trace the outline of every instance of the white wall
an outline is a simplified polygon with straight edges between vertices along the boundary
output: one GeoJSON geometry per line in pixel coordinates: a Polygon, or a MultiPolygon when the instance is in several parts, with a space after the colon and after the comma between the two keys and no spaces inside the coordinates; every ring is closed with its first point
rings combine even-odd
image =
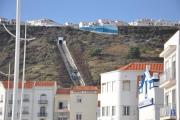
{"type": "Polygon", "coordinates": [[[144,72],[142,71],[122,71],[116,70],[118,71],[115,71],[104,73],[101,74],[101,94],[99,94],[99,99],[101,103],[101,108],[100,112],[101,116],[97,119],[106,120],[111,120],[109,119],[118,120],[137,120],[138,118],[138,112],[137,110],[138,106],[137,87],[137,76],[142,74],[144,72]],[[111,109],[109,115],[102,116],[102,107],[108,107],[106,106],[110,107],[110,110],[114,105],[116,108],[116,115],[114,116],[112,116],[112,111],[111,109]],[[130,116],[123,116],[122,113],[123,113],[122,109],[124,105],[130,106],[130,116]],[[123,80],[130,80],[130,91],[123,91],[123,80]],[[109,87],[107,91],[107,83],[109,87]],[[102,87],[105,86],[102,84],[106,84],[106,87],[102,87]]]}
{"type": "Polygon", "coordinates": [[[91,93],[87,94],[81,93],[83,94],[79,93],[71,93],[70,96],[71,101],[70,102],[70,109],[71,111],[70,116],[70,120],[76,120],[76,114],[78,113],[82,114],[82,120],[96,120],[96,116],[97,100],[97,95],[96,93],[92,93],[91,95],[91,93]],[[82,100],[82,102],[80,103],[77,102],[77,98],[81,98],[82,100]]]}

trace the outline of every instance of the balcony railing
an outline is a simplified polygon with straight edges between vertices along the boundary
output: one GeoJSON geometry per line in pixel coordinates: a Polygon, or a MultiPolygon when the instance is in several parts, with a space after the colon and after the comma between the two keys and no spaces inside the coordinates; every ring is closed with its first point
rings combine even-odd
{"type": "Polygon", "coordinates": [[[14,102],[12,100],[8,100],[8,103],[11,104],[14,102]]]}
{"type": "Polygon", "coordinates": [[[47,113],[38,113],[38,117],[47,117],[47,113]]]}
{"type": "Polygon", "coordinates": [[[162,84],[167,81],[175,80],[176,78],[176,71],[171,68],[167,69],[166,69],[162,75],[160,77],[160,84],[162,84]]]}
{"type": "Polygon", "coordinates": [[[38,103],[41,104],[48,104],[48,100],[39,100],[38,103]]]}
{"type": "Polygon", "coordinates": [[[22,114],[26,115],[30,113],[27,111],[22,111],[22,114]]]}
{"type": "Polygon", "coordinates": [[[11,117],[12,116],[12,112],[9,112],[8,115],[8,117],[11,117]]]}
{"type": "Polygon", "coordinates": [[[68,111],[66,112],[58,112],[57,115],[60,116],[66,117],[69,118],[70,116],[70,112],[68,111]]]}
{"type": "Polygon", "coordinates": [[[176,117],[176,105],[168,104],[170,105],[165,106],[162,108],[161,108],[160,112],[160,116],[163,117],[176,117]]]}
{"type": "Polygon", "coordinates": [[[24,98],[23,101],[24,102],[28,102],[31,101],[27,98],[24,98]]]}

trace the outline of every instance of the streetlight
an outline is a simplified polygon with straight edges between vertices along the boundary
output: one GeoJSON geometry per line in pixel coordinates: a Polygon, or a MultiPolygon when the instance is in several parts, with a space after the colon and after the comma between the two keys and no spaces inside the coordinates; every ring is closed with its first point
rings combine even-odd
{"type": "Polygon", "coordinates": [[[22,82],[21,94],[21,98],[20,109],[20,119],[19,120],[23,119],[22,118],[22,113],[23,105],[23,101],[24,95],[23,97],[24,92],[24,88],[25,78],[25,69],[26,55],[26,38],[27,26],[25,21],[25,34],[24,47],[24,51],[23,64],[23,69],[22,82]]]}
{"type": "MultiPolygon", "coordinates": [[[[27,25],[25,21],[25,37],[26,38],[20,38],[20,40],[24,40],[24,53],[23,64],[23,68],[22,83],[21,97],[20,110],[20,120],[22,119],[22,113],[23,99],[24,88],[25,78],[25,66],[26,52],[26,43],[27,41],[31,41],[37,38],[33,37],[34,38],[28,38],[26,37],[27,35],[27,25]]],[[[3,26],[5,29],[11,36],[16,37],[15,35],[10,32],[4,24],[3,25],[3,26]]],[[[6,75],[6,74],[2,72],[2,73],[1,72],[0,70],[1,75],[2,74],[6,75]]]]}
{"type": "Polygon", "coordinates": [[[16,110],[18,102],[17,99],[18,95],[18,91],[19,75],[19,63],[20,47],[20,14],[21,0],[16,0],[16,35],[15,50],[15,58],[14,73],[14,78],[13,93],[13,97],[12,112],[12,116],[11,120],[16,120],[17,116],[17,110],[16,110]]]}
{"type": "MultiPolygon", "coordinates": [[[[8,74],[4,73],[5,72],[0,71],[0,75],[1,74],[7,77],[8,77],[8,82],[7,95],[6,94],[7,98],[7,101],[6,99],[5,106],[8,106],[7,105],[9,98],[9,94],[8,96],[9,91],[9,87],[10,77],[13,76],[13,73],[11,76],[10,70],[11,72],[11,66],[9,62],[9,70],[8,74]]],[[[6,107],[5,107],[5,111],[4,120],[6,120],[6,115],[8,112],[7,111],[7,107],[6,107]]]]}

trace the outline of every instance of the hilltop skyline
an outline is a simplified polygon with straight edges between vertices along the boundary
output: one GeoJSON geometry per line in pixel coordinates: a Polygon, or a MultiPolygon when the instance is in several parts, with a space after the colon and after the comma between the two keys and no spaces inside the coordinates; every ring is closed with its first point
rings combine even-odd
{"type": "MultiPolygon", "coordinates": [[[[173,21],[179,21],[180,19],[180,9],[179,4],[180,6],[180,1],[178,0],[173,0],[169,1],[159,0],[158,1],[154,0],[149,1],[139,0],[128,0],[124,1],[114,0],[104,2],[103,0],[85,0],[87,1],[81,0],[77,1],[67,0],[54,0],[53,2],[49,0],[43,1],[45,0],[28,0],[24,1],[22,0],[22,9],[21,18],[23,21],[28,20],[34,20],[44,18],[48,18],[53,20],[59,23],[63,23],[68,22],[78,23],[81,21],[94,21],[101,18],[102,19],[109,19],[116,20],[116,19],[128,22],[134,21],[134,20],[142,18],[149,18],[157,20],[159,19],[163,19],[173,21]]],[[[14,1],[8,0],[1,0],[0,9],[0,15],[1,17],[5,17],[9,19],[15,18],[16,2],[15,0],[14,1]]]]}

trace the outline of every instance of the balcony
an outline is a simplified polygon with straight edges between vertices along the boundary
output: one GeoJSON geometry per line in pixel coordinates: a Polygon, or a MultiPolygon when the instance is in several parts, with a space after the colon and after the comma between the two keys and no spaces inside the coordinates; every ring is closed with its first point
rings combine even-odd
{"type": "Polygon", "coordinates": [[[8,103],[11,104],[14,102],[12,100],[8,100],[8,103]]]}
{"type": "Polygon", "coordinates": [[[172,69],[168,69],[164,71],[164,72],[160,77],[160,88],[168,88],[174,85],[175,85],[176,81],[176,71],[171,68],[172,69]]]}
{"type": "Polygon", "coordinates": [[[22,114],[27,115],[30,113],[27,111],[22,111],[22,114]]]}
{"type": "Polygon", "coordinates": [[[176,118],[176,105],[168,104],[170,105],[164,106],[164,107],[160,109],[160,115],[161,119],[167,120],[172,119],[170,120],[175,120],[176,118]]]}
{"type": "Polygon", "coordinates": [[[47,117],[47,113],[38,113],[38,117],[47,117]]]}
{"type": "Polygon", "coordinates": [[[66,112],[58,112],[57,114],[59,118],[62,117],[64,117],[69,118],[70,116],[70,112],[68,111],[66,112]]]}
{"type": "Polygon", "coordinates": [[[38,103],[41,104],[48,104],[48,100],[39,100],[38,103]]]}
{"type": "Polygon", "coordinates": [[[27,98],[24,98],[23,101],[24,102],[28,102],[31,101],[27,98]]]}
{"type": "Polygon", "coordinates": [[[12,112],[8,112],[8,117],[12,117],[12,112]]]}

